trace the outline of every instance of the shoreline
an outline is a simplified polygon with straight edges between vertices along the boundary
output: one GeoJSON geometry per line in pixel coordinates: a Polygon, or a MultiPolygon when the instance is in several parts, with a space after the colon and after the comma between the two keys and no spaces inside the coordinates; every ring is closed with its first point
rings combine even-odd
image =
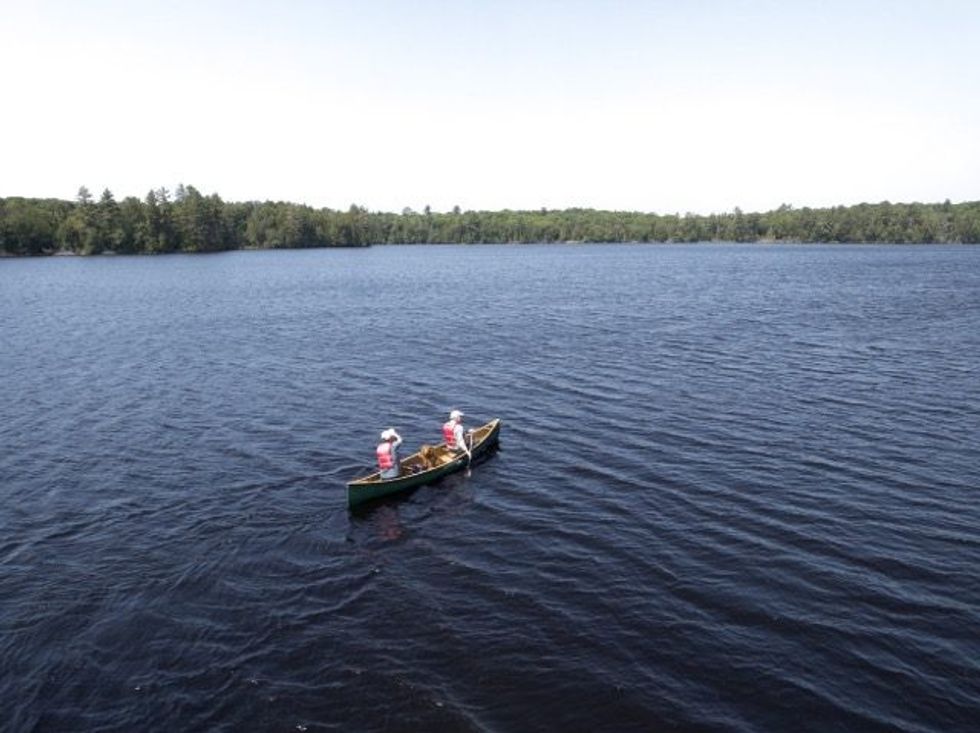
{"type": "Polygon", "coordinates": [[[718,240],[686,241],[644,241],[640,240],[600,241],[577,240],[526,242],[486,242],[464,243],[457,242],[419,243],[380,243],[351,246],[347,245],[325,246],[253,248],[233,248],[218,250],[196,250],[161,252],[123,252],[109,251],[90,253],[63,251],[20,254],[0,251],[0,259],[94,258],[103,257],[162,257],[178,255],[217,255],[238,252],[257,252],[370,249],[376,247],[413,247],[424,246],[439,247],[448,246],[467,247],[500,246],[516,247],[527,246],[603,246],[622,245],[645,246],[678,246],[693,247],[723,245],[767,246],[898,247],[930,248],[935,247],[970,247],[978,244],[970,242],[884,242],[870,241],[848,242],[785,240],[767,240],[749,241],[718,240]]]}

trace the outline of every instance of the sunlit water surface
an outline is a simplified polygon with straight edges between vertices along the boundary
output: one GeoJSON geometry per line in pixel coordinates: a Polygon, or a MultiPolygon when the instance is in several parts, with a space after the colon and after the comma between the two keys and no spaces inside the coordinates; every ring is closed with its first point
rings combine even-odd
{"type": "Polygon", "coordinates": [[[382,246],[363,250],[230,253],[216,256],[0,260],[0,730],[399,731],[968,731],[980,721],[980,249],[946,246],[382,246]],[[500,450],[472,471],[350,514],[343,484],[369,466],[378,431],[394,425],[412,446],[438,440],[439,425],[452,407],[464,408],[471,425],[499,415],[504,421],[500,450]]]}

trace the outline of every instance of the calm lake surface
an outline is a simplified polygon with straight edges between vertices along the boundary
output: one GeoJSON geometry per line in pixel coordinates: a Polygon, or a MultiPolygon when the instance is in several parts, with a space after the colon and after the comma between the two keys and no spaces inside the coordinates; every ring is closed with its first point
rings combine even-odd
{"type": "Polygon", "coordinates": [[[7,731],[976,731],[980,707],[980,247],[567,245],[563,246],[421,246],[132,258],[0,260],[0,729],[7,731]],[[411,448],[438,441],[440,424],[454,406],[465,410],[470,425],[502,417],[501,449],[468,473],[349,514],[343,484],[370,466],[378,431],[394,425],[411,448]]]}

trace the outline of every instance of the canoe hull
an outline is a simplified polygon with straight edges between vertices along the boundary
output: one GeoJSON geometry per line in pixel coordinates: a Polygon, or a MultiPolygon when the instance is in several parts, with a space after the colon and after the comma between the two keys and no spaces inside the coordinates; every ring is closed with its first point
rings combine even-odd
{"type": "MultiPolygon", "coordinates": [[[[381,479],[377,473],[358,479],[347,484],[347,501],[350,509],[375,499],[404,492],[439,480],[466,467],[468,462],[464,453],[450,459],[443,446],[436,449],[442,452],[443,462],[430,468],[420,469],[420,453],[413,454],[400,462],[404,474],[394,479],[381,479]]],[[[474,439],[471,449],[472,463],[485,454],[498,443],[501,421],[496,419],[474,430],[474,439]]]]}

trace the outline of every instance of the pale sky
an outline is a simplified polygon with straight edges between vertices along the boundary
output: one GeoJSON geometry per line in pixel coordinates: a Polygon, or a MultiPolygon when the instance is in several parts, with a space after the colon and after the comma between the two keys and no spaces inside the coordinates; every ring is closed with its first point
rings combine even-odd
{"type": "Polygon", "coordinates": [[[980,200],[980,2],[764,1],[553,0],[267,1],[76,2],[0,0],[0,195],[73,199],[79,186],[142,198],[149,189],[183,182],[228,201],[279,200],[345,209],[353,202],[375,210],[524,209],[582,207],[667,213],[769,210],[785,203],[800,207],[883,201],[980,200]]]}

